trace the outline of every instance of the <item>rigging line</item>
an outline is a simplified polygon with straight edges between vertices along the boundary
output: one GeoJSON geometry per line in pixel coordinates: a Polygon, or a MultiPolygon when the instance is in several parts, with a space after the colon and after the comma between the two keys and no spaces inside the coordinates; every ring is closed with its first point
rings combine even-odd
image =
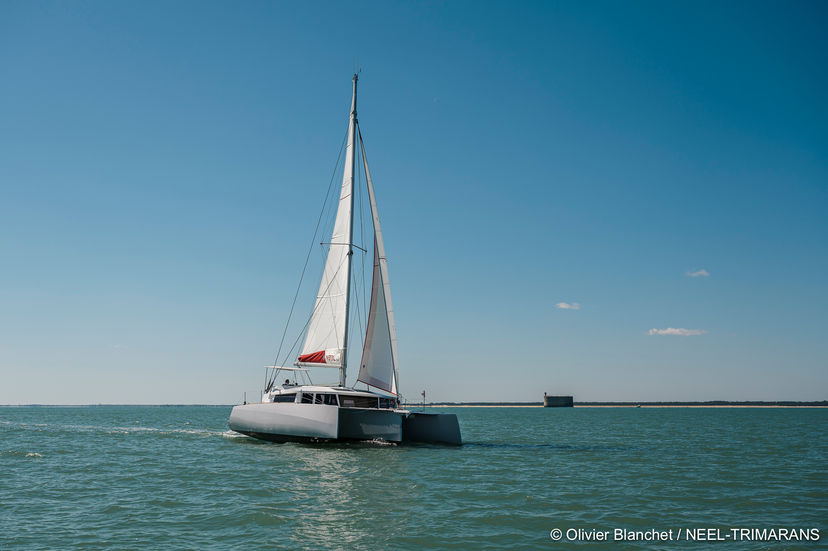
{"type": "MultiPolygon", "coordinates": [[[[343,197],[339,197],[339,201],[331,201],[327,209],[324,219],[326,221],[322,235],[332,235],[331,239],[334,239],[333,233],[336,228],[336,222],[343,197]]],[[[341,268],[341,264],[328,283],[323,293],[321,290],[317,300],[323,299],[323,301],[315,305],[309,317],[308,322],[312,320],[314,314],[324,301],[328,290],[335,280],[341,268]]],[[[320,278],[325,284],[328,258],[331,249],[327,248],[327,255],[325,246],[320,246],[319,251],[322,269],[322,273],[320,278]]],[[[308,327],[310,323],[306,323],[294,346],[301,340],[302,335],[308,327]]],[[[347,149],[346,153],[343,157],[343,167],[347,162],[347,149]]],[[[320,243],[320,245],[339,245],[339,243],[320,243]]],[[[327,296],[327,304],[332,305],[331,297],[327,296]]],[[[285,357],[285,362],[291,356],[290,351],[285,357]]],[[[353,193],[353,181],[351,181],[351,193],[353,193]]],[[[342,243],[353,247],[353,243],[342,243]]],[[[338,334],[335,332],[334,337],[338,340],[338,334]]],[[[335,170],[339,170],[340,166],[338,163],[335,170]]],[[[344,140],[350,135],[347,132],[344,140]]],[[[347,343],[343,343],[343,345],[347,347],[347,343]]],[[[336,331],[335,325],[333,330],[336,331]]]]}
{"type": "MultiPolygon", "coordinates": [[[[307,321],[301,330],[298,336],[291,347],[285,355],[283,362],[286,362],[307,329],[315,313],[324,302],[319,299],[316,303],[307,321]]],[[[337,269],[337,270],[331,277],[322,293],[316,298],[318,299],[322,298],[323,299],[327,298],[330,304],[331,297],[327,295],[327,293],[331,286],[336,280],[337,276],[345,262],[343,262],[337,269]]],[[[346,354],[349,349],[348,346],[349,343],[344,343],[346,347],[346,354]]]]}
{"type": "MultiPolygon", "coordinates": [[[[358,185],[354,188],[359,190],[359,208],[360,230],[360,239],[363,246],[367,245],[364,234],[365,219],[363,212],[363,193],[361,189],[362,175],[362,163],[357,163],[357,171],[358,185]]],[[[361,279],[363,298],[365,295],[365,262],[366,258],[364,255],[361,260],[361,279]]],[[[357,151],[357,157],[362,160],[361,152],[358,148],[357,151]]],[[[364,312],[366,320],[367,320],[368,311],[364,312]]]]}
{"type": "MultiPolygon", "coordinates": [[[[360,264],[360,279],[354,278],[354,289],[357,296],[357,321],[359,329],[359,334],[362,335],[362,341],[363,347],[361,355],[364,356],[364,345],[365,331],[362,324],[363,311],[365,299],[364,294],[365,255],[363,255],[360,264]],[[362,300],[360,303],[360,282],[362,289],[362,300]]],[[[366,245],[364,237],[363,193],[361,189],[362,173],[360,158],[360,151],[355,142],[356,154],[355,158],[357,179],[355,189],[359,190],[359,221],[360,241],[363,246],[366,245]]],[[[362,370],[362,358],[361,356],[359,364],[358,373],[362,370]]],[[[358,121],[355,129],[358,131],[358,121]]],[[[367,312],[365,312],[366,320],[367,325],[367,312]]]]}
{"type": "MultiPolygon", "coordinates": [[[[351,317],[354,318],[358,325],[361,334],[361,317],[359,289],[357,282],[358,282],[358,278],[354,272],[354,276],[347,284],[353,289],[352,294],[352,300],[354,305],[356,306],[351,309],[356,311],[351,313],[351,317]]],[[[354,331],[350,331],[348,335],[349,342],[346,345],[350,351],[350,344],[353,340],[353,335],[354,331]]]]}
{"type": "MultiPolygon", "coordinates": [[[[363,200],[360,183],[361,181],[361,168],[359,162],[359,149],[357,149],[355,161],[356,165],[356,181],[354,186],[354,190],[357,195],[354,197],[358,198],[360,242],[365,246],[364,233],[363,200]]],[[[363,288],[362,291],[364,298],[364,268],[365,258],[363,254],[360,265],[361,269],[360,278],[353,277],[353,287],[356,298],[356,316],[360,334],[363,333],[362,321],[363,309],[362,303],[365,300],[360,301],[360,289],[359,282],[361,278],[363,288]]]]}
{"type": "MultiPolygon", "coordinates": [[[[286,355],[284,362],[289,357],[301,338],[303,334],[308,327],[313,318],[313,315],[322,303],[322,301],[317,301],[312,312],[307,321],[301,330],[298,337],[294,342],[291,348],[286,355]]],[[[336,279],[336,277],[341,269],[343,264],[340,264],[336,271],[331,278],[328,284],[323,293],[327,293],[328,290],[332,284],[336,279]]],[[[323,294],[319,296],[326,296],[323,294]]]]}
{"type": "MultiPolygon", "coordinates": [[[[356,314],[359,330],[359,334],[362,335],[364,334],[362,323],[361,308],[360,295],[358,286],[356,280],[353,281],[354,288],[354,292],[356,300],[357,306],[356,310],[356,314]]],[[[353,335],[349,333],[349,340],[353,339],[353,335]]],[[[350,348],[350,342],[349,344],[349,350],[350,348]]],[[[363,301],[364,303],[364,296],[363,301]]]]}
{"type": "Polygon", "coordinates": [[[343,138],[326,194],[324,202],[318,218],[311,244],[307,254],[295,295],[294,296],[288,318],[281,338],[279,347],[273,365],[277,365],[284,341],[295,306],[296,302],[307,267],[316,239],[316,237],[330,194],[344,146],[347,140],[348,132],[347,132],[343,138]]]}
{"type": "MultiPolygon", "coordinates": [[[[327,283],[324,293],[317,297],[317,301],[312,312],[307,325],[312,321],[314,315],[319,306],[325,303],[330,307],[332,313],[334,313],[334,305],[333,296],[328,293],[328,291],[336,280],[336,278],[341,269],[342,265],[341,263],[340,265],[327,283]]],[[[338,333],[336,323],[336,315],[333,316],[334,321],[333,328],[335,340],[339,343],[338,333]]],[[[326,277],[325,273],[323,270],[322,280],[324,283],[326,277]]],[[[346,257],[342,260],[346,265],[348,261],[346,252],[346,257]]],[[[338,297],[342,297],[342,293],[335,295],[338,297]]],[[[347,351],[347,343],[344,344],[347,351]]],[[[325,267],[327,269],[327,263],[325,267]]]]}
{"type": "MultiPolygon", "coordinates": [[[[315,313],[323,303],[326,298],[328,304],[332,304],[331,298],[327,293],[331,286],[334,282],[344,263],[339,266],[334,274],[327,280],[325,271],[327,260],[325,253],[324,245],[347,245],[350,247],[354,247],[364,252],[367,252],[360,247],[352,243],[320,243],[320,253],[323,264],[323,271],[321,277],[322,283],[328,282],[323,292],[320,288],[320,294],[316,297],[317,301],[305,325],[299,334],[293,346],[286,355],[284,361],[290,357],[291,353],[307,328],[315,313]]],[[[348,349],[348,343],[343,343],[347,351],[348,349]]],[[[334,336],[338,339],[338,335],[336,332],[334,336]]],[[[353,249],[349,252],[353,255],[353,249]]],[[[335,325],[333,330],[336,331],[335,325]]],[[[353,189],[353,181],[351,184],[353,189]]]]}
{"type": "MultiPolygon", "coordinates": [[[[321,235],[332,235],[336,222],[336,216],[338,209],[343,197],[339,197],[339,201],[331,201],[328,206],[328,210],[325,214],[323,219],[325,223],[322,227],[321,235]]],[[[344,167],[347,162],[347,149],[345,149],[345,155],[342,155],[342,147],[344,147],[349,135],[349,128],[348,128],[343,139],[343,143],[340,150],[340,157],[338,157],[338,162],[334,170],[334,177],[340,169],[340,166],[344,167]],[[338,164],[341,159],[342,165],[338,164]]],[[[324,248],[320,248],[320,252],[324,262],[325,252],[324,248]]],[[[349,103],[348,114],[350,118],[350,105],[349,103]]],[[[353,182],[351,191],[353,194],[353,182]]]]}
{"type": "MultiPolygon", "coordinates": [[[[371,268],[372,278],[372,296],[373,294],[373,277],[374,263],[378,261],[378,258],[373,258],[377,255],[376,240],[376,234],[374,229],[373,212],[371,210],[371,225],[373,238],[372,242],[374,246],[371,268]]],[[[360,167],[362,171],[365,170],[367,166],[367,160],[364,154],[364,144],[362,140],[361,131],[358,125],[357,130],[358,140],[361,147],[359,150],[362,163],[360,167]]],[[[365,272],[365,263],[367,255],[367,249],[366,254],[363,258],[363,292],[366,293],[365,272]]],[[[365,176],[365,192],[366,198],[370,203],[370,197],[368,193],[368,175],[366,171],[365,176]]],[[[366,312],[366,331],[367,329],[367,321],[370,314],[370,307],[366,300],[365,306],[369,309],[366,312]]]]}

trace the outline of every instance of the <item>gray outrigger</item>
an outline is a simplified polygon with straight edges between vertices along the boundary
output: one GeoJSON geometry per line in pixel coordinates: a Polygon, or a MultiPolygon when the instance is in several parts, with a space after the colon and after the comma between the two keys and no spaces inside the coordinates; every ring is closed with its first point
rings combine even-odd
{"type": "Polygon", "coordinates": [[[259,439],[277,442],[301,441],[322,442],[373,440],[400,443],[418,442],[460,445],[462,441],[457,417],[453,414],[413,412],[400,408],[399,377],[396,335],[385,251],[375,196],[356,114],[357,75],[353,76],[353,93],[343,179],[336,216],[330,241],[322,244],[329,246],[319,291],[308,324],[302,351],[291,366],[267,366],[270,371],[261,402],[238,405],[232,409],[229,425],[232,430],[259,439]],[[367,385],[365,390],[346,386],[352,257],[355,249],[363,249],[353,243],[354,201],[354,172],[357,138],[359,142],[374,230],[374,254],[372,286],[361,361],[357,381],[367,385]],[[311,384],[309,368],[334,368],[339,370],[339,384],[328,386],[311,384]],[[293,376],[293,384],[288,377],[282,385],[275,384],[283,372],[293,376]]]}

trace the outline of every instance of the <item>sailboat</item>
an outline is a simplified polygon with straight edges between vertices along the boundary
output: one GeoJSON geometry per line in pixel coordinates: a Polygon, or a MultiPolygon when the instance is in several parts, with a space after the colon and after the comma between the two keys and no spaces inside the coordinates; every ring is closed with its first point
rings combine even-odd
{"type": "Polygon", "coordinates": [[[332,232],[324,267],[313,309],[307,324],[303,346],[291,366],[267,366],[269,375],[260,402],[233,406],[229,421],[231,430],[259,439],[277,442],[299,441],[326,442],[364,440],[402,443],[423,442],[461,445],[461,436],[456,414],[412,412],[401,407],[396,333],[385,250],[376,199],[357,117],[357,74],[353,78],[353,89],[342,183],[332,232]],[[353,254],[360,247],[354,243],[354,182],[357,142],[360,148],[373,228],[373,272],[369,306],[357,381],[365,385],[364,389],[347,386],[348,346],[349,341],[353,254]],[[316,368],[333,368],[339,371],[338,383],[328,385],[312,384],[308,371],[316,368]],[[283,373],[288,375],[283,383],[278,383],[283,373]]]}

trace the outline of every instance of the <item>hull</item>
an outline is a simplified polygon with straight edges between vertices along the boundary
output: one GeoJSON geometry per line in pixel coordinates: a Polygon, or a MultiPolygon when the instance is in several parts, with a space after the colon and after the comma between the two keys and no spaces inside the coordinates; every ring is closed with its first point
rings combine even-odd
{"type": "Polygon", "coordinates": [[[232,411],[229,422],[231,430],[261,439],[276,441],[311,440],[335,440],[339,437],[338,407],[333,405],[282,403],[258,403],[235,406],[232,411]]]}
{"type": "Polygon", "coordinates": [[[229,425],[232,430],[258,439],[276,442],[329,442],[355,440],[379,440],[402,443],[429,443],[455,445],[463,444],[456,415],[448,414],[415,413],[383,409],[355,408],[340,407],[332,405],[284,403],[258,403],[235,406],[231,413],[229,425]]]}
{"type": "Polygon", "coordinates": [[[345,440],[373,440],[378,439],[390,442],[402,442],[402,414],[392,410],[365,409],[359,408],[346,408],[342,407],[339,411],[339,438],[345,440]]]}
{"type": "Polygon", "coordinates": [[[409,413],[403,420],[403,443],[431,443],[453,445],[462,445],[461,435],[458,421],[455,414],[409,413]]]}
{"type": "Polygon", "coordinates": [[[402,441],[402,415],[392,410],[353,408],[343,408],[333,405],[284,403],[259,403],[235,406],[231,413],[229,424],[231,430],[259,439],[277,442],[304,441],[374,440],[397,442],[402,441]]]}

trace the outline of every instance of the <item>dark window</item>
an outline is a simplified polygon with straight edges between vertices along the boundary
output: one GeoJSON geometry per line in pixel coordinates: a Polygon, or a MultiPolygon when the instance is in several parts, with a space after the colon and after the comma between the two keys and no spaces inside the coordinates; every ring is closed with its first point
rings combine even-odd
{"type": "Polygon", "coordinates": [[[313,393],[302,393],[301,403],[309,403],[307,404],[313,403],[313,393]]]}
{"type": "Polygon", "coordinates": [[[343,407],[370,408],[378,408],[378,399],[373,397],[353,396],[340,396],[341,403],[343,407]]]}
{"type": "Polygon", "coordinates": [[[337,395],[335,394],[323,394],[322,396],[323,400],[322,404],[323,403],[327,405],[338,405],[337,399],[337,395]]]}
{"type": "Polygon", "coordinates": [[[390,409],[395,408],[395,402],[393,399],[389,398],[380,398],[380,408],[390,409]]]}
{"type": "Polygon", "coordinates": [[[280,395],[276,395],[272,396],[272,401],[275,402],[294,402],[295,400],[296,394],[284,394],[280,395]]]}

